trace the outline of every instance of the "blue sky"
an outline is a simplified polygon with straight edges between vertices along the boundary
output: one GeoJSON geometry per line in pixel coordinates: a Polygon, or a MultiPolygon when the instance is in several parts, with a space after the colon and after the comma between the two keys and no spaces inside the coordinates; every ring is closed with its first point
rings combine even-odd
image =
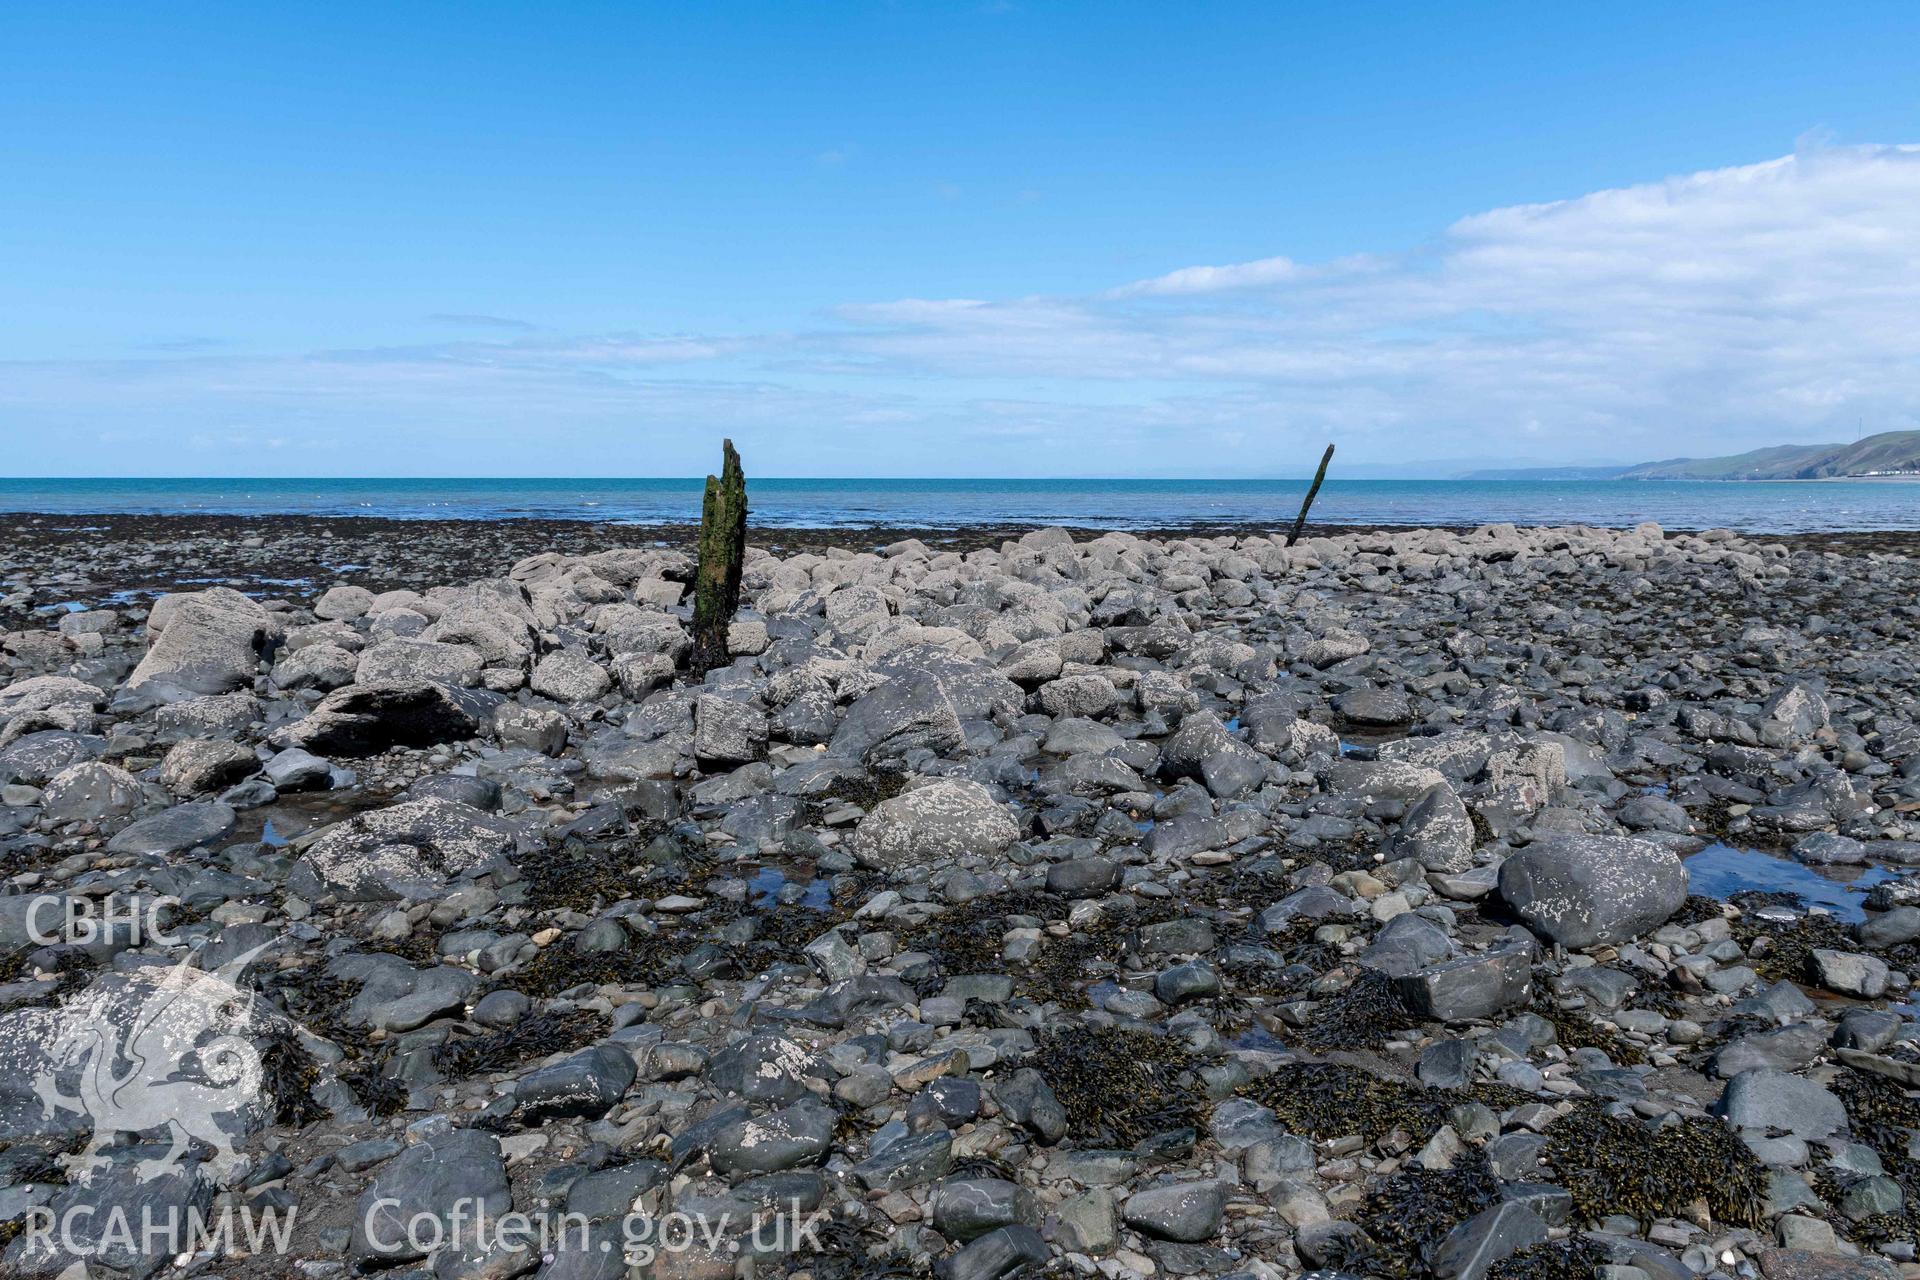
{"type": "Polygon", "coordinates": [[[762,474],[1291,474],[1330,437],[1354,463],[1631,460],[1920,425],[1920,152],[1920,77],[1913,68],[1920,12],[1911,5],[1313,5],[1165,4],[19,5],[0,8],[0,430],[12,474],[680,474],[708,470],[718,436],[731,433],[762,474]]]}

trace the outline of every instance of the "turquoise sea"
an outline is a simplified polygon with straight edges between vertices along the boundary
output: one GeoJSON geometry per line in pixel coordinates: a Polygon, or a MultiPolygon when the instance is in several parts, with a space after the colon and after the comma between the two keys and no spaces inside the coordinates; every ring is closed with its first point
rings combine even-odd
{"type": "MultiPolygon", "coordinates": [[[[1420,525],[1489,523],[1630,525],[1650,519],[1670,528],[1728,527],[1757,532],[1920,529],[1920,484],[1855,481],[1773,483],[1481,480],[1333,480],[1324,486],[1312,512],[1316,522],[1420,525]]],[[[0,479],[0,511],[61,514],[291,514],[449,519],[556,518],[655,524],[698,520],[702,481],[690,478],[590,479],[51,479],[0,479]]],[[[1058,523],[1107,528],[1175,527],[1219,523],[1290,523],[1308,484],[1304,479],[1191,480],[785,479],[748,477],[753,521],[770,527],[873,526],[951,527],[983,523],[1058,523]]]]}

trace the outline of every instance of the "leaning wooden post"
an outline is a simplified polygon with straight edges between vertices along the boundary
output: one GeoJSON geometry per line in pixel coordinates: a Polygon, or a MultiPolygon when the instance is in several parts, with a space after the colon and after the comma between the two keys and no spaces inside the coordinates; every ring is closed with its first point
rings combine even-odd
{"type": "Polygon", "coordinates": [[[1286,546],[1290,547],[1295,544],[1303,531],[1309,510],[1324,480],[1328,466],[1334,454],[1335,444],[1329,443],[1326,448],[1310,487],[1306,495],[1297,518],[1286,541],[1286,546]]]}
{"type": "Polygon", "coordinates": [[[708,672],[729,662],[728,631],[738,605],[744,555],[747,508],[746,489],[739,456],[729,438],[723,442],[724,460],[720,477],[707,476],[698,546],[690,672],[698,680],[708,672]]]}

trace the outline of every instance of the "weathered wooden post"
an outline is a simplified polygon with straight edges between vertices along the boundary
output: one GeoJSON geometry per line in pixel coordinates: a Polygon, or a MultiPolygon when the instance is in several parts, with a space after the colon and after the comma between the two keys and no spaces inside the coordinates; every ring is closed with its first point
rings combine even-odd
{"type": "Polygon", "coordinates": [[[1302,532],[1311,506],[1323,482],[1330,462],[1334,455],[1335,445],[1330,442],[1326,448],[1310,487],[1306,495],[1297,518],[1286,541],[1286,546],[1291,547],[1296,543],[1302,532]]]}
{"type": "Polygon", "coordinates": [[[697,679],[703,679],[707,672],[728,662],[728,630],[738,605],[746,536],[747,497],[739,456],[730,439],[723,441],[723,467],[720,477],[709,475],[706,479],[695,582],[693,645],[689,661],[690,673],[697,679]]]}

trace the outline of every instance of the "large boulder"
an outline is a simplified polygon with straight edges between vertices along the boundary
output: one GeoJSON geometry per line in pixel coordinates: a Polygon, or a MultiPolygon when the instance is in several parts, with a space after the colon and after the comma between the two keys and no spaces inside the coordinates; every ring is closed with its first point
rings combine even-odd
{"type": "Polygon", "coordinates": [[[1473,866],[1474,829],[1471,815],[1451,786],[1443,781],[1428,789],[1410,808],[1397,833],[1386,845],[1388,858],[1412,857],[1430,872],[1458,873],[1473,866]]]}
{"type": "Polygon", "coordinates": [[[1531,968],[1530,945],[1495,950],[1418,969],[1395,979],[1395,989],[1402,1002],[1420,1018],[1455,1023],[1492,1018],[1525,1002],[1530,994],[1531,968]]]}
{"type": "Polygon", "coordinates": [[[1632,939],[1663,923],[1682,905],[1688,893],[1689,877],[1683,862],[1668,848],[1632,837],[1612,835],[1569,835],[1535,843],[1508,858],[1499,871],[1498,892],[1510,909],[1535,932],[1569,949],[1632,939]]]}
{"type": "Polygon", "coordinates": [[[1019,715],[1025,706],[1025,693],[991,664],[937,644],[914,644],[895,651],[874,662],[874,670],[896,681],[930,679],[937,682],[960,718],[986,718],[1019,715]]]}
{"type": "Polygon", "coordinates": [[[365,615],[376,598],[373,592],[364,587],[348,584],[340,584],[331,587],[318,598],[313,607],[314,616],[324,620],[351,620],[365,615]]]}
{"type": "Polygon", "coordinates": [[[695,754],[700,760],[722,765],[743,763],[765,758],[768,735],[767,716],[751,702],[702,693],[695,703],[695,754]]]}
{"type": "Polygon", "coordinates": [[[353,682],[360,685],[430,681],[460,686],[471,686],[478,682],[483,665],[481,652],[472,645],[412,639],[395,638],[380,641],[359,654],[353,682]]]}
{"type": "Polygon", "coordinates": [[[98,758],[106,752],[105,738],[62,730],[46,729],[23,734],[0,749],[0,785],[16,782],[34,786],[45,786],[53,778],[74,765],[98,758]]]}
{"type": "Polygon", "coordinates": [[[1191,778],[1202,782],[1214,796],[1225,799],[1238,798],[1267,780],[1271,763],[1265,755],[1229,734],[1216,715],[1205,710],[1186,713],[1178,730],[1163,743],[1158,768],[1169,779],[1191,778]]]}
{"type": "Polygon", "coordinates": [[[421,635],[421,639],[470,645],[480,651],[486,666],[520,667],[533,654],[536,622],[526,591],[518,584],[501,578],[474,582],[459,588],[435,588],[429,595],[429,605],[440,610],[436,619],[421,635]]]}
{"type": "Polygon", "coordinates": [[[534,692],[563,703],[589,702],[604,696],[612,686],[613,681],[604,668],[583,653],[570,649],[560,649],[543,656],[533,670],[529,683],[534,692]]]}
{"type": "Polygon", "coordinates": [[[156,736],[160,741],[169,742],[189,737],[209,737],[236,738],[248,735],[252,727],[262,719],[264,712],[261,702],[249,691],[238,691],[226,694],[200,697],[161,706],[154,714],[156,736]]]}
{"type": "Polygon", "coordinates": [[[958,747],[965,739],[956,708],[941,681],[926,673],[896,676],[853,703],[829,744],[831,753],[868,762],[897,760],[910,751],[921,747],[944,753],[958,747]]]}
{"type": "Polygon", "coordinates": [[[113,837],[106,846],[111,853],[168,855],[201,846],[209,846],[231,833],[236,823],[236,812],[228,805],[215,801],[198,801],[178,805],[132,823],[113,837]]]}
{"type": "Polygon", "coordinates": [[[961,858],[991,856],[1004,851],[1020,834],[1014,821],[986,788],[977,782],[947,779],[914,789],[881,803],[858,824],[851,841],[851,852],[866,865],[886,869],[937,864],[961,858]]]}
{"type": "Polygon", "coordinates": [[[1330,793],[1368,804],[1384,801],[1398,801],[1410,805],[1446,779],[1435,769],[1393,760],[1368,761],[1349,759],[1327,761],[1320,769],[1326,790],[1330,793]]]}
{"type": "Polygon", "coordinates": [[[437,896],[450,876],[481,871],[493,866],[514,847],[515,829],[512,823],[461,803],[429,796],[359,815],[326,830],[305,849],[305,865],[326,889],[351,899],[372,900],[398,898],[423,899],[437,896]]]}
{"type": "MultiPolygon", "coordinates": [[[[88,1229],[88,1214],[127,1211],[138,1224],[144,1189],[156,1190],[172,1174],[199,1175],[211,1196],[216,1177],[234,1173],[247,1138],[271,1121],[274,1108],[251,1038],[267,1033],[277,1022],[274,1013],[229,970],[205,971],[130,955],[59,1005],[14,1010],[0,1017],[0,1140],[84,1138],[91,1129],[99,1147],[76,1146],[71,1176],[49,1179],[58,1205],[85,1210],[63,1220],[88,1229]],[[168,1161],[164,1140],[145,1148],[133,1140],[131,1120],[151,1115],[177,1121],[181,1149],[168,1161]],[[105,1091],[85,1077],[99,1053],[110,1059],[98,1067],[105,1091]],[[153,1162],[135,1179],[128,1161],[133,1152],[153,1162]],[[188,1140],[210,1163],[196,1171],[199,1157],[183,1150],[188,1140]],[[122,1134],[110,1142],[116,1120],[122,1134]]],[[[131,1254],[94,1256],[117,1267],[113,1274],[150,1275],[137,1246],[122,1244],[131,1254]]],[[[57,1274],[22,1264],[19,1244],[34,1237],[26,1232],[0,1263],[0,1273],[10,1277],[57,1274]]]]}
{"type": "Polygon", "coordinates": [[[878,588],[866,585],[853,585],[836,589],[824,599],[824,610],[828,624],[843,638],[857,642],[888,621],[891,615],[888,599],[878,588]]]}
{"type": "Polygon", "coordinates": [[[1350,630],[1331,628],[1321,637],[1306,644],[1299,653],[1300,661],[1317,668],[1324,669],[1346,660],[1367,654],[1371,647],[1370,641],[1364,636],[1350,630]]]}
{"type": "Polygon", "coordinates": [[[1848,1123],[1845,1107],[1837,1096],[1817,1082],[1769,1067],[1754,1067],[1740,1072],[1730,1081],[1712,1110],[1737,1128],[1757,1133],[1782,1132],[1810,1139],[1827,1138],[1845,1129],[1848,1123]]]}
{"type": "Polygon", "coordinates": [[[136,703],[151,705],[180,701],[201,695],[224,693],[250,684],[273,626],[262,604],[232,589],[218,587],[186,595],[167,597],[157,603],[149,622],[151,647],[127,680],[126,694],[136,703]]]}
{"type": "Polygon", "coordinates": [[[222,789],[259,771],[260,762],[252,750],[240,744],[222,739],[189,738],[177,743],[161,761],[159,780],[175,795],[188,797],[222,789]]]}
{"type": "MultiPolygon", "coordinates": [[[[456,1256],[485,1242],[485,1220],[497,1220],[511,1208],[512,1199],[498,1137],[481,1129],[423,1125],[406,1151],[380,1167],[371,1185],[363,1192],[353,1214],[350,1252],[361,1270],[385,1268],[426,1256],[429,1250],[420,1246],[441,1240],[456,1256]]],[[[460,1270],[457,1274],[478,1275],[480,1270],[460,1270]]]]}
{"type": "Polygon", "coordinates": [[[84,681],[66,675],[44,675],[18,680],[0,689],[0,720],[9,720],[19,715],[65,708],[89,711],[100,706],[105,697],[100,689],[84,681]]]}
{"type": "Polygon", "coordinates": [[[138,780],[118,766],[102,761],[86,761],[65,768],[48,782],[40,800],[42,815],[47,821],[57,823],[81,820],[95,820],[128,814],[139,808],[145,793],[138,780]]]}
{"type": "Polygon", "coordinates": [[[289,651],[283,649],[272,670],[272,683],[281,690],[317,689],[325,692],[354,682],[358,672],[360,657],[342,646],[330,643],[315,643],[289,651]]]}
{"type": "Polygon", "coordinates": [[[398,746],[425,746],[475,737],[490,720],[499,697],[475,691],[456,690],[431,680],[347,686],[330,692],[302,719],[276,732],[271,740],[275,747],[298,747],[327,756],[367,756],[398,746]]]}

